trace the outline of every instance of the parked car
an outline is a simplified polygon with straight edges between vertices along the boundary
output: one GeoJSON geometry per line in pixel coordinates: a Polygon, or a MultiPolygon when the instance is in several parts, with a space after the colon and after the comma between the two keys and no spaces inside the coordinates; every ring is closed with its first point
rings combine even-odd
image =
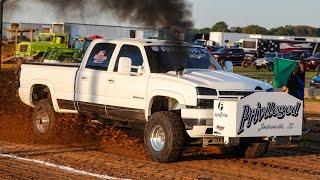
{"type": "Polygon", "coordinates": [[[308,70],[314,70],[318,67],[320,66],[320,52],[316,53],[315,55],[308,58],[306,58],[303,60],[302,61],[302,62],[304,65],[307,71],[308,70]]]}
{"type": "Polygon", "coordinates": [[[225,48],[221,46],[207,46],[207,50],[210,52],[215,52],[219,50],[220,49],[225,48]]]}
{"type": "Polygon", "coordinates": [[[215,52],[213,52],[211,53],[215,59],[216,59],[222,64],[226,61],[230,61],[235,65],[241,65],[244,59],[245,55],[245,53],[243,49],[237,48],[222,48],[215,52]]]}
{"type": "Polygon", "coordinates": [[[287,53],[266,53],[264,58],[256,59],[258,60],[254,61],[253,66],[255,68],[258,70],[262,68],[266,68],[270,71],[273,71],[274,65],[273,63],[274,59],[278,58],[291,59],[291,54],[287,53]]]}
{"type": "Polygon", "coordinates": [[[320,88],[320,67],[318,67],[318,71],[317,76],[316,76],[310,81],[310,85],[311,87],[320,88]]]}
{"type": "Polygon", "coordinates": [[[294,60],[299,61],[303,60],[312,56],[312,52],[308,50],[294,50],[290,52],[291,56],[290,60],[291,59],[294,60]]]}
{"type": "Polygon", "coordinates": [[[194,41],[194,45],[196,45],[203,46],[203,48],[206,44],[206,40],[202,39],[198,39],[194,41]]]}

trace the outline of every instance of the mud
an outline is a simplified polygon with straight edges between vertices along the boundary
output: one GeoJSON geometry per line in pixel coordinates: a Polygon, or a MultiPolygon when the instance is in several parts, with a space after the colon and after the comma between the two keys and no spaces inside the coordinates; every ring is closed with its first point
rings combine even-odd
{"type": "MultiPolygon", "coordinates": [[[[18,83],[15,79],[14,71],[5,70],[0,75],[0,154],[10,154],[20,157],[40,160],[81,170],[88,172],[122,178],[143,179],[243,179],[320,179],[320,145],[319,141],[320,127],[320,122],[315,120],[309,121],[313,135],[299,144],[273,143],[265,157],[258,159],[240,159],[219,153],[212,153],[211,151],[187,150],[181,162],[169,164],[161,164],[150,161],[145,152],[141,135],[137,129],[119,128],[96,122],[74,115],[59,115],[61,129],[56,137],[46,142],[39,141],[33,133],[30,123],[30,115],[31,109],[20,102],[17,92],[18,83]]],[[[43,179],[47,177],[54,179],[88,179],[92,177],[84,177],[54,168],[7,158],[0,157],[0,179],[43,179]]],[[[144,128],[139,126],[140,131],[144,128]]]]}

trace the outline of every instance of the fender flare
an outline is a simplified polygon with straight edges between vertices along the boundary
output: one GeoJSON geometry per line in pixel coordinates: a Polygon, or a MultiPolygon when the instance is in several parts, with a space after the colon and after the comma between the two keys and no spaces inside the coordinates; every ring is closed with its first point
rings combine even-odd
{"type": "MultiPolygon", "coordinates": [[[[50,92],[51,98],[52,103],[55,111],[57,112],[59,109],[58,103],[56,98],[55,95],[54,86],[52,82],[47,80],[41,79],[34,79],[31,81],[30,92],[30,97],[32,94],[34,84],[35,85],[42,85],[48,87],[50,92]]],[[[31,103],[31,104],[34,108],[34,103],[33,105],[32,99],[30,99],[31,103]]]]}
{"type": "Polygon", "coordinates": [[[178,101],[179,104],[185,105],[186,103],[184,96],[182,94],[175,92],[166,90],[162,90],[158,89],[159,90],[153,90],[148,96],[146,107],[145,116],[148,122],[148,117],[151,116],[151,110],[153,99],[154,97],[158,96],[162,96],[172,98],[178,101]]]}

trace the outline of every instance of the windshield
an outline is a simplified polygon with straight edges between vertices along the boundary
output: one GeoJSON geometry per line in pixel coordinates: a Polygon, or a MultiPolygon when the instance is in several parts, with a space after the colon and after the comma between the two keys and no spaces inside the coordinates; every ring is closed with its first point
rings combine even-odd
{"type": "Polygon", "coordinates": [[[50,42],[52,41],[52,36],[48,35],[40,35],[39,37],[39,41],[43,41],[50,42]]]}
{"type": "Polygon", "coordinates": [[[220,49],[216,52],[222,53],[226,53],[228,50],[226,48],[222,48],[220,49]]]}
{"type": "Polygon", "coordinates": [[[180,70],[185,68],[188,69],[203,69],[222,70],[221,66],[217,63],[205,48],[197,47],[186,47],[176,46],[170,45],[172,46],[146,46],[145,49],[148,57],[150,68],[152,73],[166,73],[170,71],[175,71],[180,70]]]}
{"type": "Polygon", "coordinates": [[[195,46],[196,45],[204,46],[206,42],[205,40],[196,40],[195,42],[195,46]]]}

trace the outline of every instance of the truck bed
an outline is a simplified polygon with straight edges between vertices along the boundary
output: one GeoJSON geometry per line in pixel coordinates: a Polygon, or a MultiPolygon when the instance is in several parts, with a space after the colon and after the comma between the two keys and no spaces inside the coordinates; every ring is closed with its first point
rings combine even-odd
{"type": "MultiPolygon", "coordinates": [[[[59,100],[65,100],[74,101],[74,94],[75,90],[74,85],[76,77],[77,72],[80,66],[79,64],[54,64],[46,63],[48,64],[40,63],[26,63],[21,65],[21,69],[20,82],[21,82],[19,91],[24,92],[28,98],[28,94],[32,89],[32,85],[41,84],[46,85],[50,90],[53,100],[53,104],[57,106],[59,100]]],[[[23,101],[28,103],[26,104],[30,104],[30,99],[26,99],[23,101]]],[[[56,110],[60,111],[57,108],[56,110]]]]}

